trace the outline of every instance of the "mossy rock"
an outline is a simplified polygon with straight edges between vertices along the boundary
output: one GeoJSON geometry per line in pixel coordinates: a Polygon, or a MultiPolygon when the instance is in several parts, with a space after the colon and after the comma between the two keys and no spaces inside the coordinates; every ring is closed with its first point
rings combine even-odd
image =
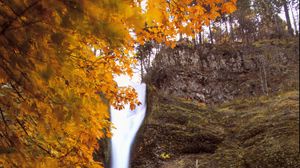
{"type": "Polygon", "coordinates": [[[198,168],[292,168],[300,167],[299,152],[299,90],[287,91],[271,96],[254,97],[240,100],[239,99],[213,107],[208,107],[189,101],[174,97],[161,95],[153,89],[148,94],[148,106],[151,106],[140,133],[138,134],[136,143],[134,147],[132,161],[132,168],[159,168],[195,168],[197,163],[198,168]],[[168,154],[168,158],[161,157],[161,153],[168,154]]]}

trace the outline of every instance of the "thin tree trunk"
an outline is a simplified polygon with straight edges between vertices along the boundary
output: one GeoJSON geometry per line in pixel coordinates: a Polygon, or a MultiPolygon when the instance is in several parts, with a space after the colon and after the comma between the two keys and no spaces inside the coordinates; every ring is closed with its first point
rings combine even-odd
{"type": "Polygon", "coordinates": [[[229,21],[228,19],[229,23],[230,28],[229,26],[230,30],[230,37],[233,42],[235,41],[234,38],[235,38],[234,35],[233,25],[231,24],[233,24],[233,20],[231,15],[229,15],[229,21]]]}
{"type": "Polygon", "coordinates": [[[193,32],[194,36],[194,38],[192,40],[195,47],[197,43],[196,42],[196,36],[197,36],[195,32],[193,32]]]}
{"type": "Polygon", "coordinates": [[[224,22],[225,26],[226,32],[227,37],[229,37],[229,28],[227,22],[228,19],[226,18],[224,22]]]}
{"type": "Polygon", "coordinates": [[[279,37],[281,33],[278,22],[278,18],[277,14],[274,14],[274,19],[276,30],[276,36],[278,36],[279,37]]]}
{"type": "Polygon", "coordinates": [[[242,42],[244,42],[248,43],[247,40],[246,36],[245,38],[244,28],[241,28],[241,29],[242,42]]]}
{"type": "Polygon", "coordinates": [[[147,65],[146,73],[148,73],[151,65],[151,59],[152,51],[151,50],[153,49],[150,49],[148,56],[148,58],[147,62],[148,60],[147,65]]]}
{"type": "Polygon", "coordinates": [[[93,50],[95,56],[97,56],[97,50],[98,49],[94,48],[94,52],[93,50]]]}
{"type": "Polygon", "coordinates": [[[148,50],[148,53],[144,60],[147,62],[144,62],[144,67],[145,73],[148,73],[149,71],[150,66],[150,62],[152,51],[152,46],[151,49],[148,50]]]}
{"type": "Polygon", "coordinates": [[[202,44],[206,43],[205,42],[205,31],[203,29],[203,33],[201,33],[202,44]]]}
{"type": "Polygon", "coordinates": [[[183,37],[182,33],[179,33],[179,40],[180,42],[183,38],[183,37]]]}
{"type": "Polygon", "coordinates": [[[143,81],[144,74],[144,70],[143,61],[141,57],[140,61],[141,73],[141,81],[143,81]]]}
{"type": "Polygon", "coordinates": [[[283,5],[285,13],[286,20],[287,22],[288,32],[292,37],[294,35],[293,30],[292,28],[289,14],[288,3],[286,0],[284,0],[284,4],[283,5]]]}
{"type": "Polygon", "coordinates": [[[198,36],[200,37],[198,37],[200,46],[202,43],[202,33],[200,31],[198,36]]]}
{"type": "Polygon", "coordinates": [[[209,28],[210,38],[211,44],[214,44],[213,40],[213,36],[211,28],[211,24],[210,23],[209,28]]]}
{"type": "Polygon", "coordinates": [[[290,6],[290,7],[293,20],[295,31],[297,37],[299,34],[299,33],[297,29],[297,22],[295,18],[294,12],[293,11],[293,7],[291,3],[290,6]]]}

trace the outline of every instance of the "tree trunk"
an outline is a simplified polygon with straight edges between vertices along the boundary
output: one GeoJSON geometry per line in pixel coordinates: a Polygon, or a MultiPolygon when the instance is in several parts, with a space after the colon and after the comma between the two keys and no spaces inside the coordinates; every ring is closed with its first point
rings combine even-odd
{"type": "Polygon", "coordinates": [[[149,52],[147,62],[147,66],[146,73],[148,73],[150,68],[151,62],[152,49],[150,49],[149,52]]]}
{"type": "Polygon", "coordinates": [[[179,40],[180,42],[183,38],[183,37],[182,33],[179,33],[179,40]]]}
{"type": "Polygon", "coordinates": [[[226,33],[227,36],[229,36],[229,28],[227,22],[228,19],[226,18],[224,21],[226,33]]]}
{"type": "Polygon", "coordinates": [[[274,14],[274,19],[276,31],[276,36],[279,37],[281,33],[280,26],[279,28],[278,18],[277,14],[274,14]]]}
{"type": "Polygon", "coordinates": [[[244,28],[241,29],[242,33],[242,41],[246,43],[247,45],[249,42],[249,40],[245,32],[244,28]]]}
{"type": "Polygon", "coordinates": [[[293,30],[292,28],[289,14],[288,3],[286,0],[284,0],[284,4],[283,5],[285,13],[286,20],[287,22],[288,32],[292,37],[294,35],[293,30]]]}
{"type": "Polygon", "coordinates": [[[297,37],[299,34],[299,33],[297,29],[297,22],[295,18],[294,12],[293,11],[293,7],[291,3],[290,6],[290,7],[293,20],[295,31],[297,37]]]}
{"type": "Polygon", "coordinates": [[[210,23],[209,28],[210,38],[211,44],[214,44],[213,40],[213,36],[211,28],[211,24],[210,23]]]}
{"type": "Polygon", "coordinates": [[[143,62],[143,61],[141,57],[140,61],[141,75],[141,81],[143,81],[144,74],[144,70],[143,67],[144,69],[143,62]]]}
{"type": "Polygon", "coordinates": [[[94,48],[94,52],[93,50],[95,56],[97,56],[97,50],[98,49],[94,48]]]}
{"type": "Polygon", "coordinates": [[[232,23],[233,25],[233,20],[231,15],[229,15],[229,21],[228,19],[229,23],[230,28],[229,26],[230,30],[230,37],[233,42],[234,42],[234,37],[235,39],[234,34],[233,26],[232,23]]]}
{"type": "Polygon", "coordinates": [[[198,38],[200,46],[202,43],[202,33],[200,31],[198,36],[200,36],[198,38]]]}
{"type": "Polygon", "coordinates": [[[197,44],[196,40],[197,41],[196,39],[197,33],[194,32],[193,35],[194,33],[194,38],[192,40],[195,47],[197,44]]]}

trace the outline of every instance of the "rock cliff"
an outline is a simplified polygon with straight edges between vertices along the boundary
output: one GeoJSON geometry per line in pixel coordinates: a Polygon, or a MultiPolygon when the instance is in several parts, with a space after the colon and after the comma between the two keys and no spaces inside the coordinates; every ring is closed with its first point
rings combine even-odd
{"type": "Polygon", "coordinates": [[[267,40],[245,45],[240,43],[219,45],[214,45],[194,46],[187,43],[182,44],[173,49],[169,48],[163,48],[154,60],[153,66],[150,72],[146,77],[146,82],[152,84],[162,92],[168,95],[173,95],[179,97],[201,101],[207,103],[218,103],[231,100],[237,97],[256,96],[270,93],[280,91],[285,87],[295,87],[295,80],[289,79],[296,79],[298,74],[296,70],[298,65],[299,51],[299,40],[294,39],[279,40],[272,40],[267,40]]]}
{"type": "Polygon", "coordinates": [[[149,86],[148,93],[148,112],[143,125],[137,137],[132,154],[131,168],[227,168],[231,167],[238,168],[295,168],[300,167],[299,147],[299,56],[298,39],[289,40],[274,40],[262,41],[246,46],[241,44],[214,46],[195,47],[187,44],[178,46],[173,50],[166,48],[161,51],[154,61],[155,65],[145,79],[149,86]]]}

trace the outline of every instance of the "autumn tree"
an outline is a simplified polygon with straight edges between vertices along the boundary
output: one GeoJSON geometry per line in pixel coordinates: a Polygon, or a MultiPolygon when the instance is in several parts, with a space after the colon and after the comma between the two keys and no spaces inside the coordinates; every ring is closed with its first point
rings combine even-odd
{"type": "Polygon", "coordinates": [[[223,13],[230,13],[234,11],[236,0],[148,0],[145,10],[139,0],[48,0],[0,0],[0,119],[0,167],[101,167],[101,164],[93,160],[92,153],[98,146],[97,140],[110,135],[110,124],[108,108],[110,104],[117,108],[123,108],[124,103],[129,103],[132,109],[138,104],[136,92],[131,87],[119,89],[113,78],[114,75],[126,74],[132,75],[131,65],[136,62],[134,55],[134,44],[142,44],[151,40],[175,47],[175,38],[178,33],[189,35],[200,32],[203,24],[207,25],[223,13]],[[98,56],[93,55],[92,47],[101,52],[98,56]]]}

